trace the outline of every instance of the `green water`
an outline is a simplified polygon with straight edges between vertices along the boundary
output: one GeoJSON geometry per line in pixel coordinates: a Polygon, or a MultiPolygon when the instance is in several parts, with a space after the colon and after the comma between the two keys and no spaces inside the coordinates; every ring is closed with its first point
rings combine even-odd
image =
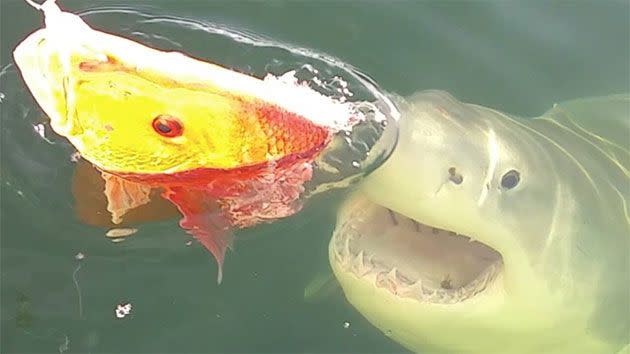
{"type": "MultiPolygon", "coordinates": [[[[303,289],[316,274],[328,271],[327,246],[340,193],[319,195],[299,214],[275,223],[241,231],[235,252],[228,254],[223,285],[217,287],[215,262],[201,247],[185,245],[190,238],[177,226],[177,219],[140,225],[140,232],[118,245],[104,238],[105,229],[82,224],[75,216],[70,180],[75,166],[70,160],[71,145],[47,130],[48,142],[34,132],[33,125],[46,122],[10,64],[12,50],[22,38],[41,25],[40,15],[19,0],[1,0],[0,63],[5,73],[0,77],[1,142],[1,352],[90,353],[313,352],[405,352],[402,348],[375,329],[336,292],[310,303],[303,300],[303,289]],[[133,304],[132,316],[117,320],[113,310],[121,301],[133,304]],[[78,251],[86,255],[82,262],[74,259],[78,251]]],[[[627,1],[485,2],[442,1],[246,2],[222,1],[89,1],[58,0],[64,8],[74,12],[123,6],[151,16],[172,16],[224,26],[335,56],[372,77],[383,90],[404,95],[423,89],[444,89],[461,99],[521,115],[537,115],[563,99],[630,91],[630,7],[627,1]]],[[[159,35],[180,44],[183,50],[211,60],[261,62],[263,57],[255,50],[239,53],[204,34],[167,25],[159,35]]],[[[137,17],[104,11],[84,17],[97,28],[142,40],[131,35],[137,17]]],[[[151,38],[155,45],[168,48],[170,41],[151,38]]]]}

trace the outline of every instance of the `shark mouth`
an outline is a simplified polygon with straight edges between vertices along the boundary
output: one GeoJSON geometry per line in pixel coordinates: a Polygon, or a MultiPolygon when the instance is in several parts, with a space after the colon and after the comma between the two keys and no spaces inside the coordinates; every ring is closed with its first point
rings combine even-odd
{"type": "Polygon", "coordinates": [[[496,278],[503,267],[502,257],[497,251],[465,235],[427,225],[364,199],[354,203],[343,215],[339,225],[335,231],[331,245],[331,254],[335,263],[343,270],[352,273],[359,278],[373,283],[376,287],[383,288],[400,297],[415,299],[421,302],[439,304],[454,304],[470,299],[484,291],[496,278]]]}

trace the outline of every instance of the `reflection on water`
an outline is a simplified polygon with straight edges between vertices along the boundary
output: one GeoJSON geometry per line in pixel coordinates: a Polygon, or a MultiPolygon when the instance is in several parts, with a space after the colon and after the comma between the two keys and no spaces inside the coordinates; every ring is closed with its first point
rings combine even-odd
{"type": "MultiPolygon", "coordinates": [[[[110,225],[104,195],[95,192],[105,187],[99,175],[88,165],[71,161],[73,146],[53,132],[13,66],[10,52],[26,35],[41,25],[40,15],[19,1],[2,1],[1,93],[2,153],[2,352],[13,352],[399,352],[404,350],[383,336],[350,307],[339,292],[326,290],[327,295],[315,302],[304,302],[304,291],[311,280],[328,272],[327,249],[336,207],[344,192],[315,194],[301,212],[286,219],[235,232],[240,241],[225,263],[229,273],[221,286],[215,285],[216,268],[201,247],[190,247],[177,223],[176,209],[159,198],[142,209],[130,210],[122,219],[140,230],[126,242],[112,243],[103,237],[110,225]],[[118,305],[132,304],[130,315],[118,320],[114,312],[118,305]]],[[[259,77],[297,69],[296,76],[317,85],[312,79],[315,67],[324,87],[334,93],[341,88],[336,76],[348,81],[357,101],[370,99],[370,93],[359,89],[367,78],[350,75],[352,63],[386,90],[406,94],[421,89],[444,88],[464,100],[532,116],[565,98],[597,95],[628,90],[628,35],[627,5],[622,3],[534,4],[530,6],[502,3],[345,3],[324,5],[300,3],[218,3],[157,1],[129,7],[129,2],[106,1],[95,11],[93,2],[60,0],[62,6],[73,11],[85,10],[85,20],[94,26],[163,49],[180,50],[259,77]]],[[[320,160],[321,165],[352,169],[353,154],[339,159],[320,160]]],[[[339,173],[326,174],[323,168],[320,177],[306,189],[338,182],[339,173]]],[[[366,150],[357,144],[346,153],[361,155],[366,150]]]]}

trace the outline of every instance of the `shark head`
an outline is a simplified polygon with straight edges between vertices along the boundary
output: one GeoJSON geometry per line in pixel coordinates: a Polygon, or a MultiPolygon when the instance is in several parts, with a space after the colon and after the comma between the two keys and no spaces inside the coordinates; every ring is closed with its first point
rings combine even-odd
{"type": "Polygon", "coordinates": [[[608,352],[618,350],[628,339],[628,319],[605,310],[604,301],[621,311],[628,311],[628,221],[626,208],[628,177],[621,167],[628,162],[627,150],[608,155],[592,136],[567,133],[567,126],[559,119],[518,119],[483,107],[461,103],[445,92],[427,91],[399,101],[402,113],[399,143],[394,153],[384,165],[372,174],[340,211],[337,226],[330,244],[330,262],[348,300],[371,322],[386,334],[409,349],[423,352],[522,353],[531,352],[608,352]],[[615,188],[598,187],[604,180],[623,189],[626,185],[625,195],[615,188]],[[615,286],[608,282],[609,276],[627,280],[615,286]],[[598,167],[607,173],[590,172],[598,167]]]}

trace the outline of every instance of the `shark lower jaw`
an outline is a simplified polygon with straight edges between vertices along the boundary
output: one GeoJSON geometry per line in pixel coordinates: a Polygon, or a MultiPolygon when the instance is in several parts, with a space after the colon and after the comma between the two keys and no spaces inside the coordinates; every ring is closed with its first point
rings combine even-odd
{"type": "Polygon", "coordinates": [[[352,274],[360,280],[368,282],[377,288],[385,289],[397,297],[415,300],[422,304],[453,305],[470,301],[490,290],[503,272],[503,259],[500,253],[486,245],[450,230],[439,229],[410,218],[372,202],[364,197],[359,197],[350,202],[342,212],[330,246],[331,260],[337,269],[352,274]]]}

